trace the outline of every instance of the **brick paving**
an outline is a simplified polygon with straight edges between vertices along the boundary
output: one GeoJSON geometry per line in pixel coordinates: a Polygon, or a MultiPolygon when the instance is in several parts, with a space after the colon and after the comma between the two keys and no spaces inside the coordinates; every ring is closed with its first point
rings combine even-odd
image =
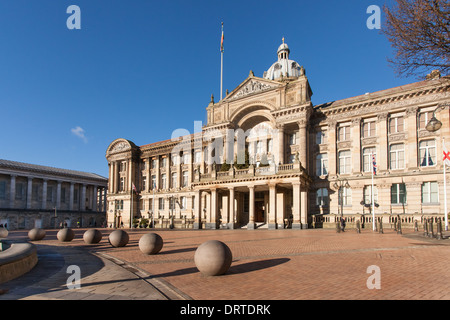
{"type": "MultiPolygon", "coordinates": [[[[365,229],[358,235],[353,229],[340,234],[332,230],[174,230],[124,229],[130,234],[130,242],[126,247],[114,248],[109,245],[107,238],[112,229],[101,229],[103,238],[99,245],[85,245],[82,239],[83,229],[76,229],[76,237],[71,243],[62,243],[56,240],[56,231],[48,231],[48,236],[42,241],[36,242],[38,248],[45,246],[46,250],[59,250],[61,255],[73,255],[66,263],[76,264],[83,257],[92,257],[79,268],[92,268],[82,280],[82,288],[76,292],[83,299],[137,299],[161,300],[182,299],[207,300],[422,300],[450,300],[450,239],[436,240],[423,237],[422,233],[406,229],[401,236],[389,229],[385,229],[383,235],[365,229]],[[195,268],[194,257],[196,247],[208,240],[221,240],[229,246],[233,254],[233,263],[225,275],[217,277],[204,276],[195,268]],[[139,238],[147,232],[156,232],[164,239],[164,246],[159,254],[148,256],[141,253],[138,246],[139,238]],[[368,289],[367,282],[372,274],[367,272],[369,266],[379,266],[381,289],[368,289]],[[120,280],[118,274],[129,280],[120,280]],[[123,293],[131,288],[132,294],[123,293]]],[[[8,238],[26,240],[26,232],[12,231],[8,238]]],[[[46,292],[27,296],[39,299],[52,298],[50,289],[46,292]]],[[[77,299],[72,291],[64,295],[53,294],[59,299],[77,299]]],[[[68,274],[60,274],[65,284],[68,274]]],[[[19,298],[9,293],[9,299],[19,298]]],[[[8,299],[8,293],[0,298],[8,299]]]]}

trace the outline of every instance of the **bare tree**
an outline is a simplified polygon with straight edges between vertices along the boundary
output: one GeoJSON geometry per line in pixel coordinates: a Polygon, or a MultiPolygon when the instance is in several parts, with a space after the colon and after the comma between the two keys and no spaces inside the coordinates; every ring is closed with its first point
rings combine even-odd
{"type": "Polygon", "coordinates": [[[385,21],[385,25],[382,29],[382,33],[386,35],[392,46],[396,51],[394,59],[387,59],[393,65],[397,74],[401,76],[417,76],[422,77],[430,71],[439,69],[443,76],[448,75],[450,68],[450,5],[449,0],[395,0],[396,4],[390,9],[385,5],[383,9],[386,17],[385,21]]]}

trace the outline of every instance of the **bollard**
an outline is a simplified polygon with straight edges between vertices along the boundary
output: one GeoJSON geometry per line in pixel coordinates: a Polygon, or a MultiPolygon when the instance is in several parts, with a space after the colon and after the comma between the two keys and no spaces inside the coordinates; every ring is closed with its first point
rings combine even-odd
{"type": "Polygon", "coordinates": [[[423,236],[426,237],[428,236],[428,223],[427,219],[424,219],[424,227],[423,225],[424,231],[423,236]]]}
{"type": "Polygon", "coordinates": [[[439,240],[443,239],[442,228],[441,218],[438,218],[437,227],[436,239],[437,238],[439,240]]]}
{"type": "Polygon", "coordinates": [[[356,222],[356,230],[358,234],[361,233],[361,226],[359,218],[356,222]]]}
{"type": "Polygon", "coordinates": [[[432,218],[430,218],[429,221],[429,230],[428,237],[432,238],[434,237],[433,222],[432,218]]]}

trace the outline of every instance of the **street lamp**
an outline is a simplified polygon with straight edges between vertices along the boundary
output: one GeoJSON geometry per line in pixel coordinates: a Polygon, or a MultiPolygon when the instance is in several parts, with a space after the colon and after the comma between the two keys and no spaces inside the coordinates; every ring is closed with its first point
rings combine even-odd
{"type": "Polygon", "coordinates": [[[341,192],[341,188],[344,187],[348,189],[350,186],[347,179],[339,179],[333,184],[334,188],[338,190],[338,197],[340,202],[341,208],[341,216],[343,219],[343,192],[341,192]]]}
{"type": "MultiPolygon", "coordinates": [[[[433,116],[432,117],[426,126],[426,130],[430,132],[435,132],[442,128],[442,122],[437,119],[435,115],[438,110],[444,109],[449,107],[450,103],[444,103],[439,105],[438,105],[433,112],[433,116]]],[[[448,217],[447,202],[446,179],[446,170],[445,157],[443,160],[443,166],[444,188],[444,210],[445,226],[445,230],[448,231],[448,217]]],[[[443,150],[445,149],[445,141],[443,136],[442,138],[442,142],[443,150]]]]}

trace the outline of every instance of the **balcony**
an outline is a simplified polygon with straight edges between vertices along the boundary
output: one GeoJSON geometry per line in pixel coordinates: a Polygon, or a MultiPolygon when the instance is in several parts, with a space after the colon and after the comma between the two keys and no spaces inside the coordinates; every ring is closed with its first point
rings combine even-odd
{"type": "Polygon", "coordinates": [[[268,176],[283,174],[293,174],[297,173],[299,174],[303,171],[300,165],[297,161],[297,163],[286,164],[265,166],[261,167],[255,167],[254,165],[250,165],[248,169],[236,169],[232,166],[228,171],[219,171],[213,170],[212,172],[203,174],[195,173],[194,182],[214,181],[219,180],[219,181],[228,180],[247,178],[251,177],[268,176]]]}

